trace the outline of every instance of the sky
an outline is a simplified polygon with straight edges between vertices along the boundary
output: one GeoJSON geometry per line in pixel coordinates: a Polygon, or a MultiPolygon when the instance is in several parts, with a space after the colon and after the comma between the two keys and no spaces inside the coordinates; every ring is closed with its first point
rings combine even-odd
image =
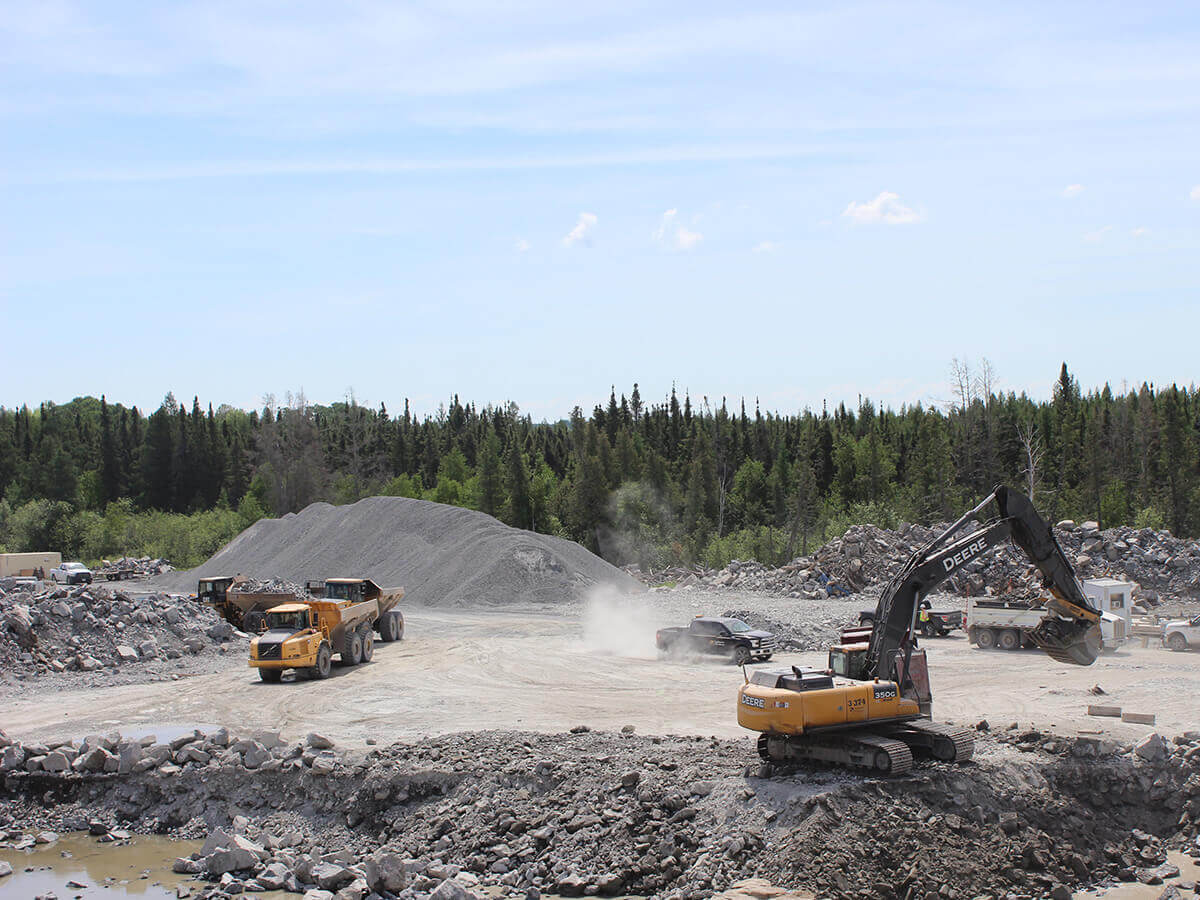
{"type": "Polygon", "coordinates": [[[166,393],[249,408],[292,391],[320,404],[344,398],[431,413],[453,393],[482,405],[513,401],[536,419],[556,419],[639,386],[652,402],[676,387],[697,401],[742,398],[785,413],[866,397],[892,406],[949,399],[951,359],[992,362],[1000,388],[1047,397],[1064,360],[1085,387],[1195,382],[1200,313],[1200,12],[1193,3],[763,3],[359,2],[72,3],[0,4],[0,305],[4,329],[0,406],[94,395],[154,409],[166,393]]]}

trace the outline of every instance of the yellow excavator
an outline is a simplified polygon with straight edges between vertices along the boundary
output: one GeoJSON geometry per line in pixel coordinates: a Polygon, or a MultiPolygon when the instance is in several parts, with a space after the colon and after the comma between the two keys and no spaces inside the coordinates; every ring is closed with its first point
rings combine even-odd
{"type": "Polygon", "coordinates": [[[1101,650],[1100,611],[1089,602],[1051,529],[1024,495],[999,485],[985,499],[911,557],[880,595],[872,627],[845,631],[841,644],[831,647],[827,670],[793,667],[756,670],[738,692],[738,724],[759,734],[758,751],[765,762],[781,764],[806,760],[821,761],[899,775],[912,769],[914,750],[948,762],[970,759],[975,745],[970,731],[931,721],[932,701],[925,651],[916,644],[920,603],[937,585],[1008,538],[1023,551],[1040,571],[1050,595],[1044,602],[1045,615],[1031,635],[1032,641],[1058,662],[1090,666],[1101,650]],[[972,519],[979,526],[964,536],[957,535],[972,519]],[[994,504],[998,514],[987,519],[984,514],[994,504]]]}

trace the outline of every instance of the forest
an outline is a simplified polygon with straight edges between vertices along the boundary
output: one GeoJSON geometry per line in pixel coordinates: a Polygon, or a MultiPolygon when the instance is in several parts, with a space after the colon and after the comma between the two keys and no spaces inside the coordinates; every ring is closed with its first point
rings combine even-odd
{"type": "Polygon", "coordinates": [[[996,389],[992,365],[953,361],[946,402],[883,408],[864,396],[856,405],[786,414],[676,393],[647,403],[634,383],[628,393],[611,388],[607,401],[554,422],[535,422],[515,404],[479,407],[454,395],[432,415],[363,407],[351,396],[327,406],[310,404],[302,394],[266,398],[259,411],[180,402],[171,394],[151,413],[93,397],[0,410],[0,550],[52,550],[89,562],[124,555],[165,557],[178,567],[196,565],[258,518],[295,512],[318,500],[340,505],[378,494],[417,498],[481,510],[513,526],[575,539],[614,563],[722,565],[735,557],[779,565],[859,522],[894,527],[905,521],[934,522],[953,519],[999,482],[1024,488],[1045,516],[1168,529],[1185,537],[1200,533],[1199,400],[1195,386],[1082,389],[1064,362],[1046,401],[996,389]]]}

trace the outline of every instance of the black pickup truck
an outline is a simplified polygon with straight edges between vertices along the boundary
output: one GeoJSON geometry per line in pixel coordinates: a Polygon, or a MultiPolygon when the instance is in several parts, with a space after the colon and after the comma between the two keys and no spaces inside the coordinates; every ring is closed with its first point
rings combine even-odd
{"type": "Polygon", "coordinates": [[[725,656],[738,666],[751,661],[768,661],[777,647],[777,641],[772,633],[753,629],[740,619],[720,617],[696,617],[685,627],[670,627],[656,631],[656,645],[660,653],[683,652],[704,653],[725,656]]]}
{"type": "MultiPolygon", "coordinates": [[[[917,631],[925,637],[944,636],[954,629],[962,628],[964,617],[962,610],[950,610],[936,611],[931,608],[931,603],[923,600],[918,618],[917,631]]],[[[859,624],[868,627],[873,627],[875,618],[875,609],[861,611],[859,615],[859,624]]]]}

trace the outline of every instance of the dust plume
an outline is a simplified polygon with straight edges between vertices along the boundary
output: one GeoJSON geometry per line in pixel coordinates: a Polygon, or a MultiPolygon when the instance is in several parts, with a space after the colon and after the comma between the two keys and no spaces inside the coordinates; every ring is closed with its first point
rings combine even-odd
{"type": "Polygon", "coordinates": [[[654,659],[657,655],[655,643],[656,621],[651,610],[646,604],[645,595],[629,595],[609,585],[598,585],[590,591],[586,599],[582,619],[582,644],[586,651],[606,655],[640,659],[654,659]]]}

